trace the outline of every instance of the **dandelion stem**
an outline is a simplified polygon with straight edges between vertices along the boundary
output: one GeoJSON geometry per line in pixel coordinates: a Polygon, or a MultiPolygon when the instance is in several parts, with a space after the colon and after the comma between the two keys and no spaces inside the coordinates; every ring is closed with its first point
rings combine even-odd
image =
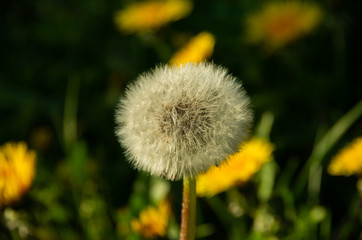
{"type": "Polygon", "coordinates": [[[196,215],[196,180],[193,178],[189,178],[185,177],[183,180],[183,199],[182,204],[181,221],[180,240],[194,240],[195,235],[196,215]]]}

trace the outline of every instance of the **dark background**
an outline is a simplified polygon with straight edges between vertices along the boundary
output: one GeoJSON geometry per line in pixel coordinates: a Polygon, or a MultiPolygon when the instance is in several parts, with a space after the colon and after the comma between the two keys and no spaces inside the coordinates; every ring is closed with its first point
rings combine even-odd
{"type": "MultiPolygon", "coordinates": [[[[274,156],[280,173],[287,171],[286,167],[289,161],[296,162],[296,172],[292,174],[292,182],[311,153],[315,142],[339,119],[361,99],[362,83],[361,2],[332,0],[318,2],[325,13],[322,23],[314,32],[269,55],[262,54],[260,46],[249,45],[243,41],[244,28],[242,21],[246,14],[260,6],[264,1],[238,0],[195,1],[193,11],[188,17],[169,24],[153,34],[139,34],[125,35],[118,31],[113,20],[115,12],[133,1],[88,0],[62,1],[58,0],[4,1],[0,4],[0,144],[10,141],[24,141],[38,153],[37,174],[31,193],[16,208],[34,229],[32,239],[57,239],[57,233],[63,231],[59,238],[90,239],[97,233],[88,233],[76,208],[83,197],[73,196],[89,180],[97,186],[88,195],[101,199],[102,217],[97,217],[105,226],[99,236],[123,239],[116,234],[117,218],[113,216],[118,209],[132,204],[133,183],[140,175],[125,161],[123,152],[114,134],[114,109],[128,82],[132,81],[136,76],[160,63],[167,63],[172,55],[181,46],[176,39],[180,36],[190,37],[202,31],[209,31],[216,37],[216,43],[212,61],[228,68],[232,74],[242,80],[245,88],[252,100],[256,126],[264,112],[271,111],[275,118],[270,138],[275,146],[274,156]],[[65,114],[68,110],[70,119],[76,122],[75,137],[68,141],[64,139],[65,114]],[[59,204],[59,212],[50,214],[47,203],[41,202],[41,191],[54,203],[59,204]],[[71,159],[79,154],[85,158],[83,165],[76,165],[71,159]],[[36,140],[40,130],[44,132],[46,141],[36,140]],[[155,38],[163,41],[161,49],[155,38]],[[43,233],[39,233],[41,227],[46,229],[43,233]]],[[[319,204],[325,206],[331,216],[331,236],[341,225],[341,219],[348,218],[347,210],[358,198],[355,186],[357,177],[333,177],[328,175],[325,170],[331,158],[337,151],[362,133],[361,117],[349,129],[323,159],[322,189],[319,198],[319,204]]],[[[178,222],[181,184],[177,182],[171,184],[176,218],[178,222]]],[[[219,221],[205,201],[200,200],[204,218],[218,227],[219,221]]],[[[292,199],[296,210],[309,205],[305,188],[302,194],[292,199]]],[[[353,222],[349,239],[358,239],[360,222],[353,222]]],[[[218,239],[230,230],[216,227],[215,233],[206,239],[218,239]]],[[[253,194],[253,183],[241,192],[253,194]]],[[[252,220],[246,219],[246,227],[252,220]]]]}

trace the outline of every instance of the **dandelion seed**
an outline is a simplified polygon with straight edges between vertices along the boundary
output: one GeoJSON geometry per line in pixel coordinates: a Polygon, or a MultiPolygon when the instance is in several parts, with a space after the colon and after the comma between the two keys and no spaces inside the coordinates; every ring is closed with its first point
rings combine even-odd
{"type": "Polygon", "coordinates": [[[247,137],[252,118],[252,114],[249,108],[249,99],[242,87],[235,78],[228,74],[225,69],[210,63],[190,64],[178,67],[165,65],[155,68],[152,72],[142,74],[128,89],[124,97],[122,97],[116,111],[116,121],[118,125],[116,133],[121,143],[125,148],[130,161],[136,168],[158,176],[163,176],[168,179],[177,180],[183,177],[195,177],[199,173],[220,162],[228,155],[238,150],[238,145],[247,137]]]}

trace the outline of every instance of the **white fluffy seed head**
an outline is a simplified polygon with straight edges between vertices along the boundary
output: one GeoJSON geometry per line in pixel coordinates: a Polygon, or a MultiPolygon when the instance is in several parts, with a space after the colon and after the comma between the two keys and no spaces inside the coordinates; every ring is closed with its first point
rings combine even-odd
{"type": "Polygon", "coordinates": [[[252,118],[252,114],[249,108],[249,99],[239,83],[223,68],[210,63],[201,63],[197,64],[188,64],[179,67],[166,65],[157,67],[149,73],[145,73],[139,76],[134,83],[129,86],[123,98],[121,98],[116,110],[116,121],[117,125],[116,134],[124,147],[131,163],[138,169],[172,180],[177,180],[183,177],[194,177],[199,173],[205,171],[211,166],[223,161],[227,156],[237,150],[240,143],[247,137],[252,118]]]}

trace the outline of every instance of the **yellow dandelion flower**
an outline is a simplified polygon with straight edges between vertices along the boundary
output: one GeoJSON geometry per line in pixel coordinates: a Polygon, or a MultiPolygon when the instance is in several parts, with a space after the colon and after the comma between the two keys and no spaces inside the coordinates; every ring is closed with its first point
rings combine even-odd
{"type": "Polygon", "coordinates": [[[209,58],[212,55],[215,43],[215,39],[213,35],[211,33],[205,32],[201,32],[190,40],[185,47],[184,47],[174,54],[170,61],[170,64],[176,65],[185,64],[189,62],[198,63],[209,58]]]}
{"type": "Polygon", "coordinates": [[[262,9],[246,18],[246,36],[248,42],[255,44],[262,43],[267,50],[271,51],[281,47],[298,38],[309,33],[314,29],[315,29],[322,19],[323,14],[320,8],[315,4],[308,2],[303,2],[295,0],[297,1],[271,2],[266,3],[262,9]]]}
{"type": "Polygon", "coordinates": [[[263,164],[271,159],[271,155],[274,148],[272,144],[265,140],[257,138],[253,138],[247,142],[241,148],[239,152],[229,156],[229,159],[223,162],[219,167],[213,166],[205,173],[198,175],[197,180],[197,194],[200,196],[212,196],[226,190],[232,186],[238,185],[246,182],[251,179],[254,174],[260,169],[263,164]]]}
{"type": "Polygon", "coordinates": [[[131,220],[131,226],[133,230],[141,235],[146,238],[153,238],[159,236],[165,236],[167,228],[169,215],[170,215],[170,205],[168,201],[165,200],[160,202],[160,204],[156,207],[150,206],[143,210],[141,212],[138,219],[131,220]]]}
{"type": "Polygon", "coordinates": [[[329,166],[328,165],[328,170],[329,174],[334,175],[340,175],[349,176],[353,174],[360,175],[362,175],[362,137],[358,137],[360,138],[355,139],[352,143],[340,151],[332,160],[329,166]]]}
{"type": "Polygon", "coordinates": [[[191,11],[193,6],[191,2],[187,0],[152,0],[150,1],[141,2],[135,3],[130,5],[126,8],[117,12],[114,19],[117,26],[122,32],[127,33],[141,32],[154,31],[170,22],[178,20],[188,15],[191,11]]]}
{"type": "Polygon", "coordinates": [[[7,143],[0,147],[0,206],[11,204],[17,200],[29,189],[31,184],[34,177],[35,169],[35,161],[36,155],[34,151],[28,151],[26,143],[21,142],[19,143],[7,143]]]}

